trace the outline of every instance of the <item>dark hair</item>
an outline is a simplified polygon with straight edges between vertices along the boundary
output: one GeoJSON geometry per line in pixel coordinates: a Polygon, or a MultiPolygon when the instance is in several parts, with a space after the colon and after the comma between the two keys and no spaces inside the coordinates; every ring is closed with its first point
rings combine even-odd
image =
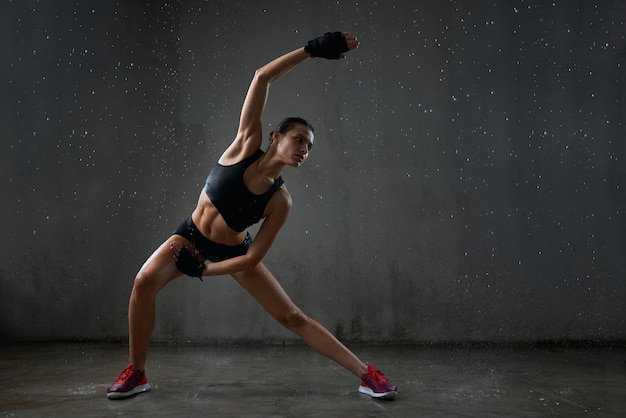
{"type": "Polygon", "coordinates": [[[295,125],[302,125],[310,129],[314,134],[314,128],[309,122],[302,118],[298,117],[287,117],[280,122],[277,126],[275,130],[270,133],[270,143],[272,140],[272,136],[274,132],[278,132],[284,134],[288,132],[293,129],[295,125]]]}

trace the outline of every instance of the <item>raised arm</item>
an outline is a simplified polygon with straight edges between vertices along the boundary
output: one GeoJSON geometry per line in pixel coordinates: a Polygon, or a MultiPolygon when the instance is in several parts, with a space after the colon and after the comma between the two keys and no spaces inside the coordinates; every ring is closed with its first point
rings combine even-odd
{"type": "Polygon", "coordinates": [[[243,105],[237,135],[237,139],[242,140],[244,144],[249,142],[250,148],[256,150],[261,146],[263,138],[262,139],[261,119],[267,100],[270,85],[276,80],[296,66],[307,60],[311,56],[302,47],[277,58],[257,70],[251,83],[243,105]]]}
{"type": "Polygon", "coordinates": [[[313,57],[323,57],[329,59],[337,59],[345,57],[344,53],[359,46],[355,36],[351,36],[348,32],[335,32],[326,34],[308,42],[306,46],[296,49],[273,60],[267,64],[257,69],[248,90],[242,109],[236,138],[219,160],[224,164],[230,164],[238,161],[253,153],[261,147],[263,141],[262,124],[262,116],[267,100],[270,85],[276,80],[296,66],[313,57]]]}

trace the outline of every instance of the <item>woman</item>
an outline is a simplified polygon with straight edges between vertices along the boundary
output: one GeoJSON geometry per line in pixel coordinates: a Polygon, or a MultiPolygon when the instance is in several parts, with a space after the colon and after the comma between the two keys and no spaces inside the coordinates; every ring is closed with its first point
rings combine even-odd
{"type": "Polygon", "coordinates": [[[277,58],[256,71],[243,105],[237,135],[210,173],[195,210],[154,253],[141,268],[135,279],[129,303],[129,339],[131,363],[108,389],[108,397],[115,399],[125,398],[151,389],[144,371],[149,343],[155,320],[155,297],[159,290],[183,273],[195,277],[213,276],[229,274],[259,302],[264,309],[282,325],[299,336],[317,352],[328,357],[361,378],[360,392],[376,398],[389,398],[397,395],[396,387],[371,365],[367,366],[362,362],[319,323],[308,317],[292,302],[279,283],[262,261],[286,220],[292,205],[291,199],[280,175],[285,166],[298,167],[306,160],[314,140],[313,128],[305,120],[298,118],[286,118],[270,135],[270,145],[266,153],[260,150],[262,143],[262,116],[271,83],[312,56],[333,59],[345,58],[345,53],[358,47],[357,38],[348,33],[334,32],[316,38],[303,47],[277,58]],[[253,241],[247,231],[248,227],[264,218],[263,222],[253,241]]]}

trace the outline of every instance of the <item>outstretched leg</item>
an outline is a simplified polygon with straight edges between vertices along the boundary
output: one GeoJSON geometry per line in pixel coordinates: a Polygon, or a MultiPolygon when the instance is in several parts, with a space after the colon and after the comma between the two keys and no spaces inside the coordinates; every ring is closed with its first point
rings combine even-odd
{"type": "Polygon", "coordinates": [[[368,367],[360,360],[344,345],[332,335],[329,331],[316,321],[305,315],[291,300],[278,281],[263,264],[259,263],[254,269],[232,275],[261,305],[269,314],[285,327],[299,336],[311,347],[317,352],[333,360],[360,378],[367,372],[368,367]]]}

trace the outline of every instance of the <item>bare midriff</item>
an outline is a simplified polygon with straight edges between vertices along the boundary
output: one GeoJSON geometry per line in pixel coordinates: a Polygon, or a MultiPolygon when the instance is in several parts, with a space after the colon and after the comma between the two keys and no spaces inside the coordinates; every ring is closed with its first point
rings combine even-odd
{"type": "Polygon", "coordinates": [[[204,189],[200,194],[197,206],[192,215],[192,220],[200,232],[208,239],[216,243],[234,246],[240,244],[246,238],[246,231],[238,232],[230,228],[226,223],[215,206],[208,197],[204,189]]]}

